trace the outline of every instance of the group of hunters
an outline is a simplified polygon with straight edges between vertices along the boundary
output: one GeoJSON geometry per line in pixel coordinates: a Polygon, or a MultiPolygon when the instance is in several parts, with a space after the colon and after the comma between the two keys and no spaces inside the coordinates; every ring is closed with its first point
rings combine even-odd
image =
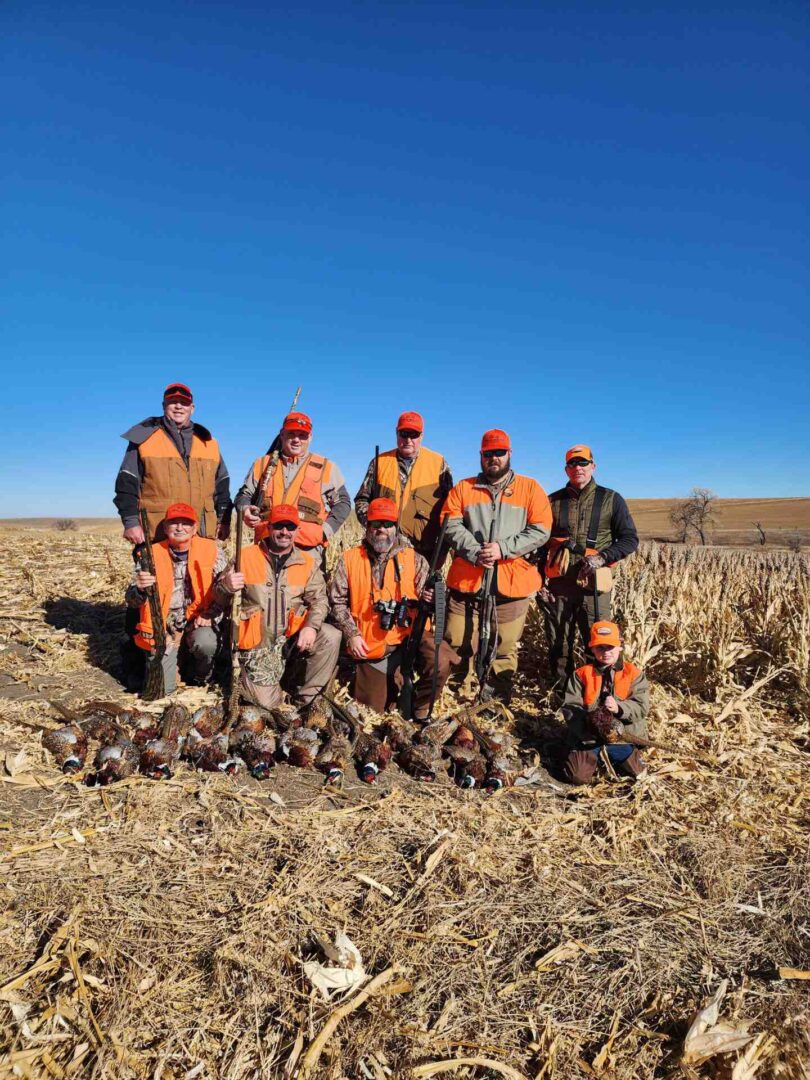
{"type": "Polygon", "coordinates": [[[481,695],[509,703],[518,662],[518,646],[534,599],[544,614],[552,676],[560,697],[569,735],[563,773],[571,783],[590,783],[606,753],[616,771],[636,777],[644,765],[635,746],[622,740],[623,732],[645,737],[650,694],[644,674],[622,655],[622,638],[611,612],[612,566],[637,550],[639,537],[624,498],[594,481],[595,460],[589,445],[574,445],[565,454],[566,485],[548,496],[535,480],[513,471],[510,435],[498,428],[483,433],[479,474],[455,483],[445,457],[423,445],[424,423],[419,412],[402,412],[396,423],[396,447],[374,455],[353,504],[364,534],[360,543],[344,551],[326,580],[324,550],[351,513],[352,503],[339,465],[312,449],[313,424],[304,412],[290,411],[268,452],[254,462],[232,504],[228,472],[215,437],[195,420],[192,390],[174,382],[164,392],[162,414],[142,421],[123,435],[128,444],[116,482],[115,504],[137,556],[148,546],[152,560],[140,558],[126,595],[129,634],[141,656],[156,656],[156,636],[164,642],[160,656],[166,693],[176,689],[178,663],[187,682],[203,684],[213,676],[225,616],[237,596],[240,699],[272,709],[286,696],[304,712],[323,708],[322,697],[341,663],[352,670],[350,690],[355,700],[380,713],[396,707],[408,668],[413,668],[412,720],[426,720],[451,674],[468,675],[474,660],[481,695]],[[253,542],[240,548],[237,566],[217,544],[229,535],[233,504],[242,527],[253,529],[253,542]],[[408,649],[417,604],[431,609],[438,634],[429,625],[408,649]],[[577,636],[581,639],[588,662],[574,670],[577,636]],[[434,570],[451,558],[446,584],[434,570]]]}

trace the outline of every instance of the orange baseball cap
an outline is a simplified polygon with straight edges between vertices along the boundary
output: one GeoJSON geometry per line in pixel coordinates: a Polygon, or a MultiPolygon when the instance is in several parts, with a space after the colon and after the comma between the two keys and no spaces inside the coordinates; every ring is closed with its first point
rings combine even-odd
{"type": "Polygon", "coordinates": [[[507,433],[500,429],[491,429],[484,433],[481,443],[481,452],[489,450],[511,450],[511,446],[510,439],[507,433]]]}
{"type": "Polygon", "coordinates": [[[371,501],[368,508],[367,521],[375,521],[396,522],[398,518],[398,511],[396,505],[392,500],[385,498],[378,498],[371,501]]]}
{"type": "Polygon", "coordinates": [[[412,430],[421,433],[424,431],[424,422],[422,417],[418,412],[412,411],[404,411],[398,418],[396,427],[397,431],[402,430],[412,430]]]}
{"type": "Polygon", "coordinates": [[[289,504],[279,504],[272,507],[269,518],[270,525],[282,522],[300,525],[300,518],[298,509],[295,505],[289,504]]]}
{"type": "Polygon", "coordinates": [[[591,628],[589,643],[590,648],[601,645],[606,646],[622,646],[621,635],[618,625],[609,621],[598,621],[593,624],[591,628]]]}
{"type": "Polygon", "coordinates": [[[583,444],[577,444],[566,451],[565,460],[567,465],[572,459],[585,459],[589,463],[593,463],[593,455],[590,447],[583,444]]]}
{"type": "Polygon", "coordinates": [[[187,385],[180,383],[172,383],[165,388],[163,396],[163,401],[179,401],[185,404],[193,404],[193,393],[187,385]]]}
{"type": "Polygon", "coordinates": [[[194,508],[187,504],[178,502],[168,507],[164,519],[165,521],[172,520],[183,519],[190,520],[196,523],[198,522],[198,516],[194,508]]]}
{"type": "Polygon", "coordinates": [[[308,415],[301,412],[292,412],[285,417],[283,424],[283,429],[289,431],[295,431],[309,435],[312,431],[312,422],[308,415]]]}

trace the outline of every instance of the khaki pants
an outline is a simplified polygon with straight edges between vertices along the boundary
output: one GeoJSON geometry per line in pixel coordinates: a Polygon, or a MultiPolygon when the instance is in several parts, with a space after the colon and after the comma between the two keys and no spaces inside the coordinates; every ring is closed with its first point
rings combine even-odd
{"type": "Polygon", "coordinates": [[[612,620],[611,593],[594,594],[565,579],[552,579],[548,584],[548,589],[554,599],[551,605],[540,605],[544,616],[549,654],[549,662],[552,678],[558,681],[561,688],[573,672],[576,659],[576,638],[579,633],[586,658],[590,658],[588,647],[591,626],[598,620],[612,620]]]}
{"type": "Polygon", "coordinates": [[[179,641],[168,639],[166,650],[161,660],[161,665],[163,670],[165,694],[173,694],[177,688],[178,663],[182,665],[187,679],[195,685],[204,685],[211,676],[218,645],[217,631],[212,627],[186,628],[179,641]]]}
{"type": "Polygon", "coordinates": [[[342,639],[340,631],[332,625],[324,623],[318,632],[312,651],[307,654],[294,653],[287,661],[282,679],[269,685],[263,685],[250,675],[250,660],[244,663],[240,681],[240,697],[250,703],[254,703],[266,708],[273,708],[282,703],[284,690],[288,693],[293,702],[300,706],[308,705],[328,684],[335,673],[342,639]]]}
{"type": "MultiPolygon", "coordinates": [[[[522,636],[530,604],[532,598],[500,598],[496,601],[497,623],[497,643],[491,670],[494,680],[504,681],[502,677],[510,678],[517,669],[518,644],[522,636]]],[[[463,659],[470,660],[477,651],[479,638],[478,629],[478,611],[480,600],[474,597],[462,599],[458,593],[451,593],[448,599],[448,611],[445,638],[463,659]]]]}
{"type": "MultiPolygon", "coordinates": [[[[352,692],[354,699],[382,714],[396,704],[402,684],[401,667],[404,647],[399,646],[380,661],[357,663],[352,692]]],[[[413,707],[415,719],[423,719],[427,716],[431,701],[435,655],[435,639],[433,634],[426,630],[421,640],[416,666],[419,676],[414,685],[413,707]]],[[[441,641],[438,660],[437,698],[448,680],[451,667],[459,658],[446,641],[441,641]]]]}

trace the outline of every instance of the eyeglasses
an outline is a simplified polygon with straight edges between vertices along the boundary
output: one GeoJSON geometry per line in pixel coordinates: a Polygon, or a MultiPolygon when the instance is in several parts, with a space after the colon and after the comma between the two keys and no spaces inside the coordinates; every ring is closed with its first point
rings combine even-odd
{"type": "Polygon", "coordinates": [[[298,527],[297,525],[291,522],[279,522],[277,523],[273,523],[271,527],[275,531],[285,531],[294,532],[298,527]]]}
{"type": "Polygon", "coordinates": [[[586,467],[594,463],[589,460],[579,459],[575,459],[566,463],[566,468],[586,467]]]}
{"type": "Polygon", "coordinates": [[[404,440],[415,440],[421,437],[422,432],[409,429],[402,429],[397,431],[398,437],[404,440]]]}
{"type": "Polygon", "coordinates": [[[172,519],[164,523],[167,528],[193,528],[196,523],[186,519],[172,519]]]}
{"type": "Polygon", "coordinates": [[[374,529],[387,528],[394,528],[396,523],[388,521],[368,521],[368,527],[374,529]]]}
{"type": "Polygon", "coordinates": [[[507,454],[509,452],[505,449],[495,449],[483,451],[484,458],[489,459],[496,457],[501,457],[507,454]]]}

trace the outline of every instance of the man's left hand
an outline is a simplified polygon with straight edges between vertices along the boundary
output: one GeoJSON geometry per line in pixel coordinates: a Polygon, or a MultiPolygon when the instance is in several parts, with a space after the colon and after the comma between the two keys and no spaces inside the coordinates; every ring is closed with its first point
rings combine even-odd
{"type": "Polygon", "coordinates": [[[428,607],[432,605],[434,601],[434,588],[424,588],[420,595],[420,600],[428,607]]]}
{"type": "Polygon", "coordinates": [[[477,561],[478,565],[488,569],[492,567],[503,558],[500,547],[497,542],[489,542],[482,545],[478,552],[477,561]]]}
{"type": "Polygon", "coordinates": [[[297,640],[297,647],[300,652],[305,653],[311,652],[315,644],[317,633],[313,628],[305,626],[299,632],[297,640]]]}
{"type": "Polygon", "coordinates": [[[612,714],[618,714],[619,710],[618,704],[613,696],[609,694],[605,699],[603,703],[604,707],[612,714]]]}
{"type": "Polygon", "coordinates": [[[229,538],[231,530],[231,516],[229,512],[218,522],[216,534],[216,540],[224,541],[229,538]]]}
{"type": "Polygon", "coordinates": [[[192,623],[193,628],[206,627],[210,627],[212,624],[212,619],[207,617],[201,616],[196,616],[192,623]]]}

